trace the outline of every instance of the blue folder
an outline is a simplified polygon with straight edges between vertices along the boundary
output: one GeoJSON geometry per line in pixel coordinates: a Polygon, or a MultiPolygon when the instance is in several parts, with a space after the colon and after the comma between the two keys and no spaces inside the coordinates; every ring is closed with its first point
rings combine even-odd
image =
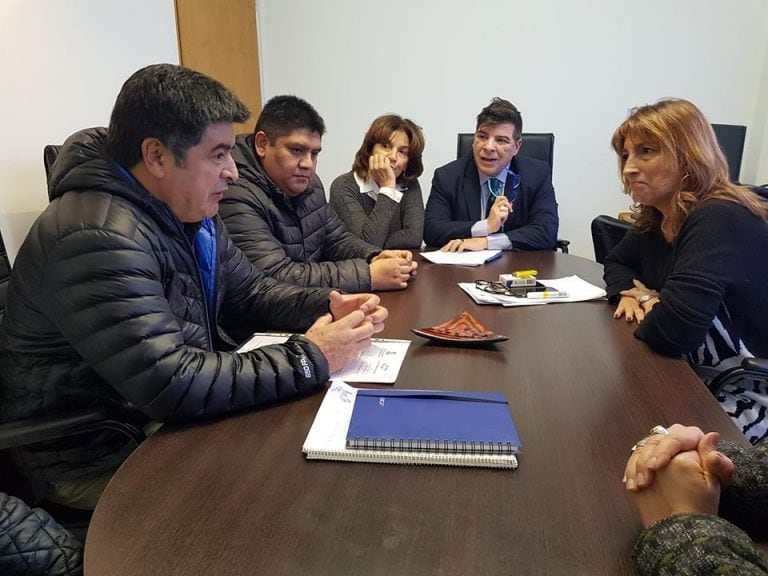
{"type": "Polygon", "coordinates": [[[356,449],[481,454],[515,454],[519,452],[520,442],[505,396],[501,393],[411,390],[358,389],[347,435],[347,447],[356,449]]]}

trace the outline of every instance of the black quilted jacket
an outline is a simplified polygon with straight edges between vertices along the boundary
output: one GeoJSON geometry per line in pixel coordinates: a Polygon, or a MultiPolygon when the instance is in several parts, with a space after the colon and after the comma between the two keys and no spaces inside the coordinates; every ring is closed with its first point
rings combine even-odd
{"type": "Polygon", "coordinates": [[[327,202],[320,179],[315,178],[306,192],[295,198],[287,198],[263,171],[253,151],[253,136],[249,134],[237,135],[237,143],[233,154],[240,176],[236,183],[230,184],[228,193],[220,205],[220,214],[234,242],[256,266],[278,280],[302,286],[321,286],[338,288],[350,292],[365,292],[371,289],[370,269],[367,261],[378,253],[380,249],[358,238],[349,231],[327,202]]]}
{"type": "Polygon", "coordinates": [[[21,500],[0,492],[0,573],[4,576],[80,576],[83,572],[83,556],[82,545],[68,532],[57,524],[48,513],[40,509],[31,509],[21,500]]]}
{"type": "MultiPolygon", "coordinates": [[[[221,326],[303,331],[328,308],[327,289],[304,289],[282,284],[259,273],[232,243],[219,219],[217,223],[216,323],[208,321],[197,263],[187,233],[168,208],[125,175],[103,152],[104,129],[93,129],[73,134],[63,148],[51,178],[52,201],[33,226],[17,256],[8,292],[6,313],[0,331],[0,415],[5,420],[44,415],[91,405],[127,401],[137,419],[183,422],[283,400],[318,388],[328,379],[328,363],[318,347],[300,335],[292,337],[286,345],[267,347],[244,354],[232,354],[233,344],[221,326]]],[[[22,466],[35,479],[72,478],[113,470],[124,454],[118,454],[113,437],[102,436],[65,440],[36,453],[27,452],[22,466]]]]}

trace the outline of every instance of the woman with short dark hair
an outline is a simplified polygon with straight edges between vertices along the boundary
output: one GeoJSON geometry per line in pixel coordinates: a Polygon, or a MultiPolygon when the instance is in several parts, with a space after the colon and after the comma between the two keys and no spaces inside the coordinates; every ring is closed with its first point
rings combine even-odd
{"type": "Polygon", "coordinates": [[[424,223],[424,209],[420,186],[417,179],[423,171],[422,156],[424,145],[424,138],[421,129],[412,121],[393,114],[377,117],[366,133],[362,144],[355,156],[352,171],[337,177],[331,185],[330,194],[330,204],[352,233],[373,245],[386,249],[417,249],[421,247],[424,223]]]}

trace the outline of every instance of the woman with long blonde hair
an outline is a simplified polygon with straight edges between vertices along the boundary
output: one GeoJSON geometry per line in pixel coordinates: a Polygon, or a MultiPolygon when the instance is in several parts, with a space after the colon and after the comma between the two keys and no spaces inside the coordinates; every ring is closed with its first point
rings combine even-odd
{"type": "MultiPolygon", "coordinates": [[[[744,357],[768,357],[768,209],[757,193],[729,181],[727,164],[710,124],[698,108],[684,99],[668,99],[634,109],[613,135],[612,146],[618,156],[622,183],[641,212],[634,226],[605,260],[605,279],[610,302],[617,303],[615,317],[639,323],[635,335],[665,355],[685,355],[706,383],[723,370],[740,363],[744,357]]],[[[765,381],[746,379],[738,385],[712,391],[753,443],[768,435],[768,392],[765,381]]]]}

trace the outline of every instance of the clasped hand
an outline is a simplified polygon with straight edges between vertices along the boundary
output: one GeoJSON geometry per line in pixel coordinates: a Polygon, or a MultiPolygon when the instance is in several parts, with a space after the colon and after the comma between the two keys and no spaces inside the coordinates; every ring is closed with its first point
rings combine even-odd
{"type": "Polygon", "coordinates": [[[676,424],[668,428],[668,434],[649,436],[642,446],[631,454],[626,466],[623,481],[627,490],[633,495],[633,501],[639,512],[643,526],[647,527],[662,519],[675,514],[686,513],[717,514],[721,487],[730,485],[734,468],[731,460],[716,449],[720,434],[714,433],[705,434],[698,428],[676,424]]]}
{"type": "Polygon", "coordinates": [[[371,280],[371,288],[374,290],[396,290],[406,288],[409,281],[416,276],[418,265],[413,259],[411,252],[406,250],[383,250],[371,260],[370,266],[371,280]]]}
{"type": "Polygon", "coordinates": [[[379,296],[372,294],[357,294],[343,295],[336,291],[329,293],[330,312],[320,317],[304,335],[319,347],[328,361],[330,374],[335,373],[357,358],[359,354],[370,346],[372,335],[384,330],[384,323],[388,315],[388,310],[380,305],[379,296]]]}
{"type": "Polygon", "coordinates": [[[659,301],[659,296],[657,291],[648,288],[639,280],[633,279],[634,288],[624,290],[620,292],[621,298],[614,313],[614,318],[618,319],[624,316],[627,322],[631,322],[635,321],[639,324],[643,321],[645,317],[659,301]],[[641,302],[639,299],[644,296],[651,296],[648,299],[641,302]]]}

